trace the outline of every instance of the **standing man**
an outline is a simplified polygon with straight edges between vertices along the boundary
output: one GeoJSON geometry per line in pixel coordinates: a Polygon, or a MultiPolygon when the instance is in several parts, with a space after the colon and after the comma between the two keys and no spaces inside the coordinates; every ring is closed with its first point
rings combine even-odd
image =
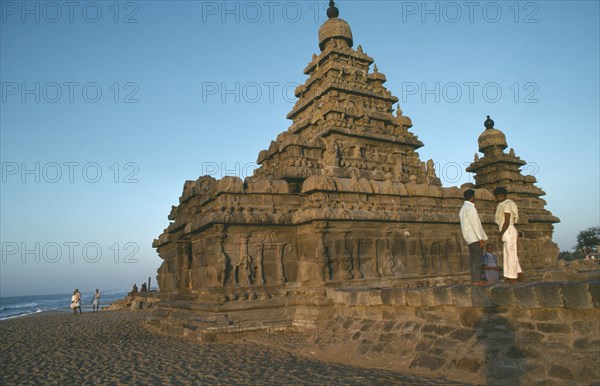
{"type": "Polygon", "coordinates": [[[467,189],[463,194],[465,201],[459,213],[461,228],[463,236],[469,247],[469,256],[472,285],[483,285],[486,283],[480,280],[483,251],[487,236],[484,231],[476,208],[474,204],[475,191],[471,189],[467,189]]]}
{"type": "Polygon", "coordinates": [[[502,187],[497,187],[493,193],[498,204],[495,215],[495,219],[500,231],[499,238],[503,243],[503,265],[505,281],[512,284],[523,279],[522,271],[517,254],[517,241],[518,233],[514,225],[519,220],[518,210],[516,204],[511,200],[506,198],[508,191],[502,187]]]}
{"type": "Polygon", "coordinates": [[[93,312],[97,312],[99,311],[99,307],[101,295],[98,289],[96,289],[92,299],[93,312]]]}

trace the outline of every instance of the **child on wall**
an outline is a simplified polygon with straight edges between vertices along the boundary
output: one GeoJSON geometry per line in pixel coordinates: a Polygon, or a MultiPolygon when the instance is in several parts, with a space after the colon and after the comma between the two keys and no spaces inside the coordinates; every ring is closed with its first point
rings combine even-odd
{"type": "Polygon", "coordinates": [[[497,261],[497,257],[494,254],[494,248],[493,244],[487,244],[486,248],[486,252],[484,255],[484,264],[483,268],[485,273],[486,279],[488,283],[494,283],[499,281],[499,269],[497,261]]]}

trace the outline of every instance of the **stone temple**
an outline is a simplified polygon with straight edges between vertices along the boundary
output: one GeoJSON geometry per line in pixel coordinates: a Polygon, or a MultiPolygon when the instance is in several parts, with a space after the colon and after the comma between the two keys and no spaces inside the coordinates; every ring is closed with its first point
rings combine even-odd
{"type": "Polygon", "coordinates": [[[308,80],[294,91],[298,101],[286,117],[293,123],[257,155],[259,167],[249,178],[225,177],[220,180],[208,176],[185,182],[178,206],[173,207],[168,217],[170,224],[153,244],[163,261],[158,271],[161,299],[149,319],[150,323],[168,333],[185,335],[207,326],[305,326],[335,317],[338,311],[330,295],[336,291],[359,291],[365,288],[398,288],[413,289],[458,284],[469,281],[468,249],[461,235],[458,213],[463,203],[463,190],[476,188],[477,205],[490,241],[496,241],[498,232],[493,217],[496,205],[491,191],[498,186],[505,186],[521,211],[519,255],[524,270],[530,278],[540,277],[546,269],[556,266],[558,247],[552,240],[553,224],[560,220],[545,209],[544,192],[535,185],[536,178],[522,174],[521,168],[526,164],[508,146],[505,134],[494,127],[494,122],[488,117],[478,141],[479,154],[466,171],[474,173],[475,184],[444,188],[436,174],[433,160],[421,160],[417,151],[424,145],[412,131],[413,123],[400,109],[397,98],[385,87],[386,77],[360,45],[356,46],[350,25],[339,17],[337,8],[332,4],[328,11],[328,19],[318,30],[319,55],[315,54],[304,70],[308,80]]]}

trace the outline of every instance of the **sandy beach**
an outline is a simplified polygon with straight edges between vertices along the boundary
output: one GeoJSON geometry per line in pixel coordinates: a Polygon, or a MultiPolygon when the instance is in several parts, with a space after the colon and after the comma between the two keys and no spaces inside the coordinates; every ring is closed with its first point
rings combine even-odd
{"type": "Polygon", "coordinates": [[[43,313],[0,322],[0,384],[184,384],[351,384],[355,385],[398,384],[410,385],[423,384],[457,384],[441,379],[431,379],[406,375],[390,371],[360,368],[299,357],[272,347],[246,342],[230,343],[198,344],[184,339],[164,336],[150,332],[142,325],[143,313],[126,311],[106,311],[98,313],[85,313],[77,316],[67,313],[43,313]]]}

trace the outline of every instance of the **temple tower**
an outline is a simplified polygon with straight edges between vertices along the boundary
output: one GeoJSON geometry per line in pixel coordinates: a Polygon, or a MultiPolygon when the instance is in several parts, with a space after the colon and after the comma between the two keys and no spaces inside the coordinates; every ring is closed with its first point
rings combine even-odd
{"type": "MultiPolygon", "coordinates": [[[[360,44],[355,51],[352,32],[348,23],[340,18],[338,8],[331,1],[328,13],[329,19],[319,28],[319,55],[314,54],[304,72],[309,78],[294,91],[298,101],[287,117],[293,121],[292,125],[274,141],[268,149],[261,152],[257,162],[262,166],[256,175],[266,175],[287,180],[292,190],[297,190],[304,180],[311,175],[323,175],[350,178],[352,173],[358,178],[381,180],[388,174],[396,181],[408,182],[411,177],[418,182],[426,182],[427,174],[415,150],[424,145],[409,129],[413,126],[410,118],[403,116],[399,106],[395,117],[393,106],[399,99],[383,86],[387,78],[379,70],[373,59],[365,53],[360,44]],[[282,171],[281,164],[288,165],[282,171]]],[[[438,179],[430,179],[430,183],[440,184],[438,179]]]]}

